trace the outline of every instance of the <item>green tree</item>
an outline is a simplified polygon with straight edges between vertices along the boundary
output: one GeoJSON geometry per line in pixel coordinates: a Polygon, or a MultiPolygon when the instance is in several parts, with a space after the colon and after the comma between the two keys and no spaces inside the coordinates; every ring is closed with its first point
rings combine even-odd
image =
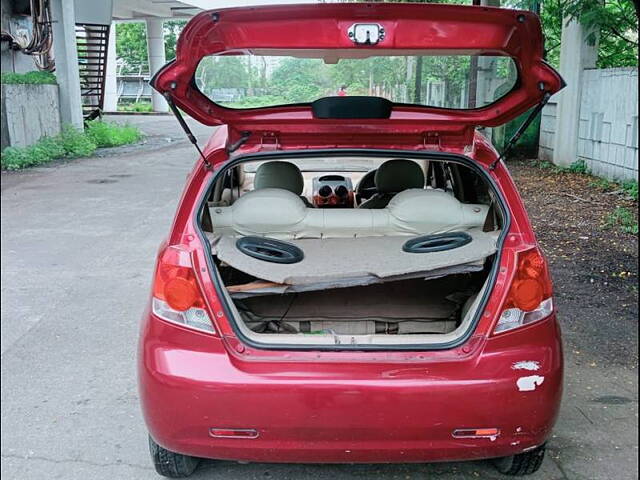
{"type": "Polygon", "coordinates": [[[146,25],[142,22],[132,22],[130,23],[120,23],[116,25],[116,51],[117,57],[123,62],[123,73],[136,73],[141,66],[143,71],[148,71],[148,60],[146,36],[146,25]]]}
{"type": "Polygon", "coordinates": [[[599,42],[597,68],[632,66],[638,66],[638,18],[635,4],[626,0],[606,0],[602,2],[598,0],[565,0],[564,9],[567,16],[578,19],[584,26],[594,31],[588,39],[594,43],[596,39],[595,31],[599,33],[599,42]]]}
{"type": "Polygon", "coordinates": [[[205,91],[212,89],[223,88],[247,88],[249,75],[247,58],[242,56],[209,56],[202,60],[197,71],[198,85],[205,91]]]}
{"type": "Polygon", "coordinates": [[[163,27],[165,47],[165,52],[166,60],[169,61],[175,58],[176,54],[176,47],[177,41],[183,29],[187,22],[186,20],[168,20],[163,23],[163,27]]]}
{"type": "MultiPolygon", "coordinates": [[[[404,81],[403,70],[404,72],[404,65],[400,57],[376,57],[367,59],[341,59],[337,64],[328,66],[333,87],[346,86],[348,92],[352,95],[368,95],[372,86],[375,85],[384,87],[386,90],[390,90],[398,84],[404,81]]],[[[336,94],[334,90],[331,94],[336,94]]]]}
{"type": "Polygon", "coordinates": [[[503,6],[535,10],[539,7],[541,20],[545,37],[545,47],[548,62],[558,68],[563,18],[576,19],[593,32],[587,39],[595,43],[597,33],[599,37],[597,68],[604,68],[634,66],[638,66],[638,28],[637,1],[631,2],[627,0],[541,0],[507,0],[503,6]]]}
{"type": "Polygon", "coordinates": [[[272,75],[270,84],[275,92],[286,99],[288,103],[292,103],[307,102],[311,100],[331,93],[332,83],[327,75],[327,70],[321,67],[322,61],[315,59],[302,59],[293,57],[284,59],[274,71],[272,75]]]}
{"type": "MultiPolygon", "coordinates": [[[[124,73],[136,73],[141,66],[143,71],[148,71],[148,55],[146,33],[146,26],[144,22],[117,23],[116,30],[116,47],[117,57],[124,63],[123,70],[124,73]]],[[[174,59],[176,54],[176,47],[177,41],[182,30],[186,24],[186,20],[168,20],[163,23],[165,54],[167,61],[174,59]]]]}

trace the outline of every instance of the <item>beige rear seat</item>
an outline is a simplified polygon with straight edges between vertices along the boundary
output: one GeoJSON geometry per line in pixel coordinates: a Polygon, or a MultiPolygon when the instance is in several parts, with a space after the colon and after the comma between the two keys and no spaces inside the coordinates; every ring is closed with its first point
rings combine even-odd
{"type": "Polygon", "coordinates": [[[450,194],[434,189],[412,189],[399,193],[383,209],[319,209],[307,208],[299,196],[290,191],[276,188],[265,188],[242,195],[231,207],[211,207],[211,215],[214,233],[218,235],[257,235],[283,239],[304,238],[335,238],[402,235],[406,236],[432,234],[463,230],[483,226],[489,206],[480,204],[463,204],[450,194]]]}

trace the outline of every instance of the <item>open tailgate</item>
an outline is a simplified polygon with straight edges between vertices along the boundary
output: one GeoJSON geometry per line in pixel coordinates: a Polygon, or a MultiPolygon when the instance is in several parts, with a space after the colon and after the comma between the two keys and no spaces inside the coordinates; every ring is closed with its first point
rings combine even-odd
{"type": "Polygon", "coordinates": [[[152,80],[152,86],[185,112],[206,125],[226,124],[236,131],[263,132],[306,137],[320,134],[400,136],[422,138],[426,132],[440,132],[444,135],[467,137],[476,126],[494,127],[513,119],[541,101],[545,94],[553,94],[564,86],[560,75],[543,60],[543,40],[539,18],[535,14],[525,11],[485,7],[436,4],[343,3],[339,4],[295,5],[235,8],[202,12],[188,23],[179,39],[175,59],[158,72],[152,80]],[[272,51],[277,52],[329,51],[344,52],[364,51],[372,56],[380,52],[418,52],[422,55],[450,55],[505,56],[511,58],[517,69],[518,78],[512,89],[493,103],[479,108],[465,109],[442,108],[394,102],[386,116],[373,118],[343,118],[319,116],[310,103],[242,109],[229,108],[214,102],[199,90],[195,80],[195,73],[201,60],[208,56],[272,51]],[[373,42],[354,42],[354,26],[375,25],[384,32],[373,42]]]}

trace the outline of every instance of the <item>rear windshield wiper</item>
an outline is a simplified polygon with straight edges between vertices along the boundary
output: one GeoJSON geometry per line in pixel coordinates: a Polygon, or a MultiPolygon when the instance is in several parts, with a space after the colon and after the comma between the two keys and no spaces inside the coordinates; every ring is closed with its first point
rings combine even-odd
{"type": "Polygon", "coordinates": [[[532,110],[529,115],[505,146],[502,152],[489,166],[489,170],[494,170],[499,162],[504,159],[519,140],[522,135],[536,117],[548,102],[551,96],[551,92],[545,92],[542,99],[532,110]]]}

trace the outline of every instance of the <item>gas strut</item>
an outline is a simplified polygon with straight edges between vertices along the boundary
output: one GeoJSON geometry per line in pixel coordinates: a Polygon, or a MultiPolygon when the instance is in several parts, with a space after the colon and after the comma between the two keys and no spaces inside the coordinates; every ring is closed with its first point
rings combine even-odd
{"type": "Polygon", "coordinates": [[[181,113],[175,104],[170,94],[167,92],[163,94],[172,112],[175,116],[190,142],[194,145],[199,154],[202,158],[207,169],[211,169],[212,165],[207,159],[200,148],[195,137],[185,121],[181,113]]]}
{"type": "Polygon", "coordinates": [[[524,132],[548,102],[551,96],[550,92],[545,92],[542,99],[534,108],[526,119],[507,143],[501,154],[489,166],[489,170],[494,170],[499,162],[506,157],[515,144],[517,143],[524,132]]]}

